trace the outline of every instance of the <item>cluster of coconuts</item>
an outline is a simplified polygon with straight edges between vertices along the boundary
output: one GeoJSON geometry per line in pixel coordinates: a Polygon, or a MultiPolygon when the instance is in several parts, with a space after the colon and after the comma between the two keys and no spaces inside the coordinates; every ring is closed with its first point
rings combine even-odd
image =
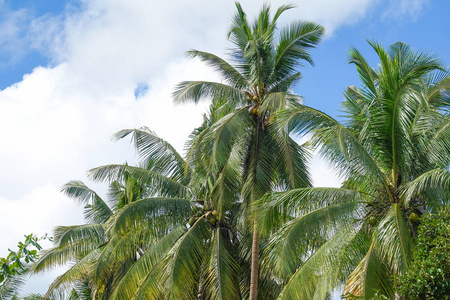
{"type": "Polygon", "coordinates": [[[260,107],[257,105],[253,105],[248,108],[248,112],[253,115],[260,115],[261,111],[260,113],[260,107]]]}
{"type": "MultiPolygon", "coordinates": [[[[259,116],[261,116],[261,111],[260,106],[256,105],[253,105],[248,108],[248,112],[252,115],[259,116]]],[[[264,122],[264,126],[267,127],[272,120],[273,122],[273,118],[269,118],[266,116],[265,115],[264,122]]]]}
{"type": "Polygon", "coordinates": [[[199,218],[205,215],[207,220],[211,225],[215,225],[217,221],[216,217],[217,217],[218,214],[216,210],[215,210],[211,207],[209,205],[205,204],[202,208],[202,209],[197,211],[194,216],[191,217],[188,222],[189,226],[193,226],[193,225],[197,220],[199,218]]]}

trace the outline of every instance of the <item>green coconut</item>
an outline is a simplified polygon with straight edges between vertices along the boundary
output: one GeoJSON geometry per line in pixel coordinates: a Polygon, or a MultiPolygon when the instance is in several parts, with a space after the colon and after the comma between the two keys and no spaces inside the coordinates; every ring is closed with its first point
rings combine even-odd
{"type": "Polygon", "coordinates": [[[200,211],[199,210],[196,214],[196,217],[201,217],[203,213],[200,211]]]}
{"type": "Polygon", "coordinates": [[[411,213],[409,217],[410,221],[414,223],[418,222],[419,218],[419,216],[415,213],[411,213]]]}
{"type": "Polygon", "coordinates": [[[211,217],[208,221],[210,222],[208,223],[215,224],[216,220],[214,217],[211,217]]]}
{"type": "Polygon", "coordinates": [[[372,215],[369,219],[369,223],[371,226],[375,226],[377,223],[377,218],[373,216],[372,215]]]}
{"type": "Polygon", "coordinates": [[[188,226],[193,226],[196,220],[196,219],[197,218],[193,217],[191,219],[190,217],[188,224],[190,225],[188,226]]]}

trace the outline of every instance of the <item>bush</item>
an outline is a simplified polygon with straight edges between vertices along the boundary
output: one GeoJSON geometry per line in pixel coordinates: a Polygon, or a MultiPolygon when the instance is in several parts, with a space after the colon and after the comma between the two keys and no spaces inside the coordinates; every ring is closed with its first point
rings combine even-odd
{"type": "Polygon", "coordinates": [[[444,299],[450,299],[450,207],[445,207],[435,214],[427,214],[422,217],[418,230],[418,242],[412,261],[408,270],[398,281],[398,293],[407,300],[444,299]]]}

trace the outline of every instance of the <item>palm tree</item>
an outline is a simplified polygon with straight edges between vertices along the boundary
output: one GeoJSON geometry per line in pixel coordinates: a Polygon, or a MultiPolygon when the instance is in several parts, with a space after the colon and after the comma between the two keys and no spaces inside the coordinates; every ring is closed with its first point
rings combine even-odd
{"type": "Polygon", "coordinates": [[[310,188],[296,189],[283,193],[275,193],[259,203],[261,224],[266,228],[277,225],[279,229],[273,236],[267,252],[267,264],[273,267],[283,287],[278,299],[322,299],[333,288],[345,282],[344,294],[370,299],[377,293],[393,298],[395,294],[392,275],[401,275],[409,265],[420,215],[427,211],[433,211],[440,206],[449,204],[450,178],[450,136],[449,99],[450,76],[434,55],[424,52],[416,53],[407,45],[398,42],[385,50],[379,43],[369,42],[381,61],[377,69],[371,68],[360,52],[352,47],[349,61],[355,65],[362,81],[362,88],[349,87],[345,95],[344,108],[347,116],[343,124],[320,111],[301,105],[282,112],[283,124],[296,133],[313,130],[312,143],[330,160],[345,179],[341,188],[310,188]],[[285,223],[281,225],[272,223],[273,214],[284,216],[285,223]]]}
{"type": "MultiPolygon", "coordinates": [[[[121,280],[116,283],[107,299],[160,299],[239,299],[248,298],[249,276],[249,235],[239,230],[239,222],[242,202],[237,201],[243,185],[238,175],[242,168],[239,161],[231,155],[220,173],[213,173],[205,169],[203,165],[193,163],[187,164],[172,146],[147,129],[120,131],[115,137],[122,138],[131,135],[141,159],[141,167],[132,167],[125,165],[110,165],[97,168],[91,171],[91,176],[96,180],[112,180],[121,177],[123,172],[129,172],[141,182],[152,183],[148,187],[152,196],[124,206],[111,223],[111,231],[127,235],[143,226],[150,229],[157,227],[167,231],[151,239],[145,237],[149,246],[139,253],[139,258],[127,271],[121,280]]],[[[263,276],[266,288],[264,292],[268,299],[273,299],[279,289],[271,277],[263,276]]],[[[197,138],[203,129],[199,128],[194,131],[191,142],[195,144],[197,138]]]]}
{"type": "MultiPolygon", "coordinates": [[[[55,295],[62,289],[71,294],[79,293],[76,286],[87,283],[93,299],[167,298],[212,299],[239,299],[243,297],[241,286],[246,284],[245,268],[240,268],[247,263],[244,257],[246,247],[240,246],[246,239],[237,231],[234,220],[235,211],[239,211],[239,203],[220,202],[222,198],[236,198],[240,184],[237,180],[229,181],[238,176],[218,176],[206,172],[202,175],[185,162],[172,146],[147,129],[134,130],[123,130],[115,135],[119,139],[131,134],[141,159],[140,166],[118,165],[109,165],[96,168],[89,172],[94,180],[111,182],[109,192],[111,208],[92,190],[80,182],[70,182],[62,189],[65,193],[85,205],[85,218],[90,224],[57,228],[55,236],[55,248],[48,250],[34,267],[35,272],[44,270],[54,265],[71,261],[76,263],[66,273],[57,278],[46,295],[55,295]]],[[[238,164],[230,160],[223,173],[237,173],[238,164]]]]}
{"type": "Polygon", "coordinates": [[[209,126],[202,131],[192,143],[188,158],[201,163],[207,169],[218,174],[224,174],[223,169],[230,158],[238,160],[243,167],[241,198],[248,226],[253,227],[252,239],[250,300],[257,298],[259,265],[260,235],[251,206],[266,193],[276,189],[284,189],[309,186],[310,182],[305,164],[306,156],[305,150],[294,142],[284,130],[277,130],[273,125],[277,111],[294,105],[300,101],[300,97],[292,93],[290,89],[302,76],[295,68],[304,62],[313,63],[308,50],[319,43],[324,31],[322,26],[309,22],[294,22],[280,30],[278,36],[276,24],[281,14],[292,7],[288,5],[280,7],[271,19],[269,5],[263,6],[257,18],[250,25],[240,4],[236,3],[237,13],[234,17],[228,35],[229,40],[234,44],[231,54],[232,64],[211,53],[194,50],[187,52],[192,57],[198,57],[213,67],[222,77],[223,83],[200,81],[187,81],[179,84],[174,93],[175,102],[179,103],[191,101],[196,103],[204,97],[212,100],[212,118],[209,126]]]}

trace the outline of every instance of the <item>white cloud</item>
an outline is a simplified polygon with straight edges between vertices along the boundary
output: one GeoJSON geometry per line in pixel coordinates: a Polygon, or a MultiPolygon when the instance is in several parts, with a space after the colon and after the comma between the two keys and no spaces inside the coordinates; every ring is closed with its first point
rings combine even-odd
{"type": "Polygon", "coordinates": [[[75,205],[72,201],[62,196],[58,187],[50,185],[42,185],[44,186],[32,189],[21,197],[13,202],[0,196],[0,206],[2,209],[2,215],[0,218],[0,227],[2,230],[2,247],[0,249],[0,258],[8,254],[7,248],[16,249],[17,242],[25,240],[23,235],[33,233],[41,235],[45,232],[50,232],[56,224],[80,224],[82,221],[82,213],[77,214],[73,212],[79,210],[79,207],[75,205]]]}

